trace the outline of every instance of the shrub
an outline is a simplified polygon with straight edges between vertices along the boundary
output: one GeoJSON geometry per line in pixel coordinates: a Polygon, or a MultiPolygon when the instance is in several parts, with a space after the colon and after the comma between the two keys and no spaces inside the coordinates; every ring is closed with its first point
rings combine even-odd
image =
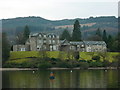
{"type": "Polygon", "coordinates": [[[103,65],[103,63],[101,62],[90,62],[89,65],[91,67],[102,67],[103,65]]]}
{"type": "Polygon", "coordinates": [[[104,60],[103,62],[103,66],[106,67],[110,66],[110,62],[108,60],[104,60]]]}
{"type": "Polygon", "coordinates": [[[86,60],[79,60],[79,62],[86,62],[86,60]]]}
{"type": "Polygon", "coordinates": [[[92,61],[93,60],[88,60],[87,63],[91,63],[92,61]]]}
{"type": "Polygon", "coordinates": [[[98,61],[100,61],[100,56],[93,56],[92,59],[98,61]]]}
{"type": "Polygon", "coordinates": [[[90,65],[86,62],[80,62],[80,68],[83,69],[87,69],[89,66],[90,65]]]}
{"type": "Polygon", "coordinates": [[[39,70],[40,69],[44,69],[51,68],[52,67],[51,63],[47,62],[43,62],[39,64],[38,65],[39,70]]]}
{"type": "Polygon", "coordinates": [[[64,61],[57,62],[57,66],[56,64],[57,67],[66,68],[72,68],[73,67],[72,63],[69,63],[65,61],[64,61]]]}

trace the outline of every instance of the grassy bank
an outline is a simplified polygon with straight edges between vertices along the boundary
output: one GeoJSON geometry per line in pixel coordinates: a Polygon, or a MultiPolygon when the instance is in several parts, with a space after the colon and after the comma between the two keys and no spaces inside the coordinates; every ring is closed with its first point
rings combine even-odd
{"type": "MultiPolygon", "coordinates": [[[[28,58],[41,57],[40,53],[36,51],[20,51],[18,52],[11,52],[10,55],[10,60],[24,60],[22,61],[26,60],[30,60],[25,58],[28,58]]],[[[65,60],[66,59],[68,59],[67,52],[52,51],[51,53],[51,51],[47,51],[47,53],[46,51],[47,57],[52,58],[61,58],[65,60]]],[[[91,60],[92,58],[92,56],[99,55],[97,52],[94,52],[94,54],[90,54],[93,52],[79,52],[80,57],[79,60],[91,60]]],[[[106,57],[110,62],[114,61],[114,56],[115,56],[119,53],[117,52],[107,52],[107,56],[106,57]]],[[[102,56],[101,59],[102,60],[103,60],[102,56]]]]}
{"type": "Polygon", "coordinates": [[[72,52],[53,51],[52,52],[50,51],[45,52],[29,51],[20,51],[18,52],[12,52],[10,53],[10,57],[9,59],[4,66],[5,67],[41,67],[45,68],[56,67],[63,67],[67,68],[72,67],[100,67],[105,66],[106,63],[108,64],[109,62],[109,64],[113,62],[116,62],[116,60],[115,56],[119,54],[116,52],[99,53],[95,52],[94,53],[92,52],[79,52],[79,57],[80,55],[79,59],[75,60],[74,61],[73,54],[72,52]],[[104,62],[103,62],[105,58],[106,61],[107,62],[104,62]],[[95,58],[97,59],[94,59],[95,58]]]}

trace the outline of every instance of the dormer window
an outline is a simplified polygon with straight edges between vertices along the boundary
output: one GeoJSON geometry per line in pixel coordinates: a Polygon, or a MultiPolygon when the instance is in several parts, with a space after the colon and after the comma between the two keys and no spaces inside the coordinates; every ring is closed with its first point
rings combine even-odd
{"type": "Polygon", "coordinates": [[[82,44],[81,47],[82,48],[85,46],[82,44]]]}
{"type": "Polygon", "coordinates": [[[49,35],[49,38],[51,38],[51,35],[49,35]]]}
{"type": "Polygon", "coordinates": [[[54,38],[55,38],[54,34],[53,37],[54,38]]]}
{"type": "Polygon", "coordinates": [[[46,38],[46,35],[43,36],[46,38]]]}
{"type": "Polygon", "coordinates": [[[41,34],[39,34],[39,37],[41,37],[41,34]]]}

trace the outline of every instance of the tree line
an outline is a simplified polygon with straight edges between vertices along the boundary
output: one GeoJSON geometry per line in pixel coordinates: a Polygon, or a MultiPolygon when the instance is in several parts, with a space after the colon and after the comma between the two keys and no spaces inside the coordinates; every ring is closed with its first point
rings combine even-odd
{"type": "MultiPolygon", "coordinates": [[[[99,27],[95,32],[95,34],[89,37],[87,40],[94,41],[105,41],[107,45],[108,51],[115,52],[119,52],[120,50],[120,39],[119,41],[120,36],[120,32],[118,32],[117,36],[113,36],[115,37],[111,36],[113,35],[107,34],[106,30],[104,30],[102,31],[99,27]]],[[[67,28],[64,30],[60,36],[60,40],[64,40],[65,39],[69,41],[83,41],[82,38],[80,27],[79,21],[77,19],[74,24],[74,26],[73,30],[72,35],[70,34],[67,28]]]]}

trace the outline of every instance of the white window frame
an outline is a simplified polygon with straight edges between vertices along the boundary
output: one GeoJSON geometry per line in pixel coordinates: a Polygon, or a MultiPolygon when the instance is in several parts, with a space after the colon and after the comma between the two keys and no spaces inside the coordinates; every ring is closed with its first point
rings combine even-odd
{"type": "Polygon", "coordinates": [[[21,48],[20,51],[25,51],[25,48],[21,48]]]}

